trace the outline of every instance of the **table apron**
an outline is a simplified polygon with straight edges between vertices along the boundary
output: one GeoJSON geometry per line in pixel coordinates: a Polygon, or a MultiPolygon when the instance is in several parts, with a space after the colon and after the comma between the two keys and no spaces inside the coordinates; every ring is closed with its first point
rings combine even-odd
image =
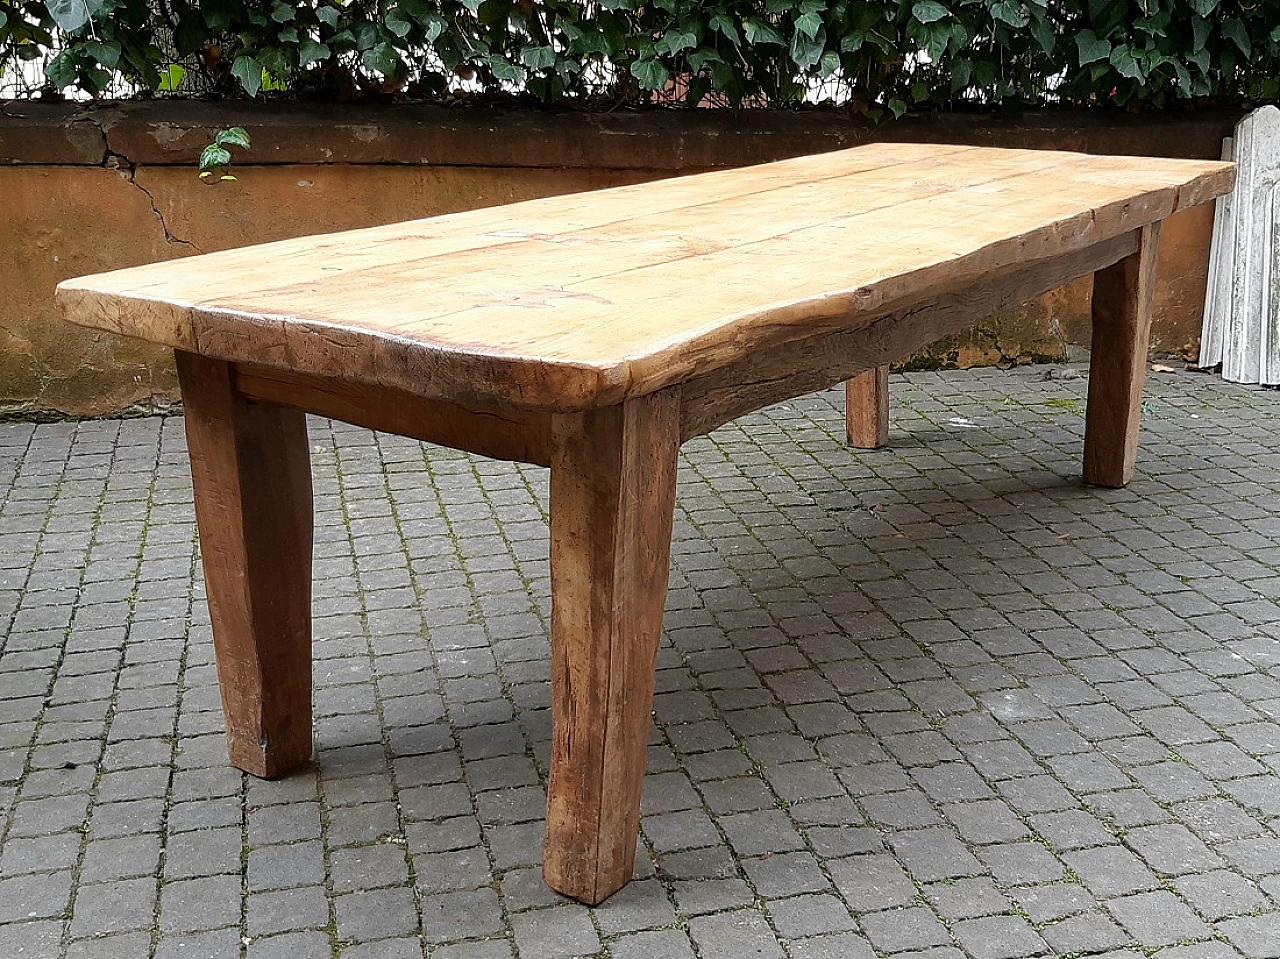
{"type": "Polygon", "coordinates": [[[1110,266],[1138,251],[1141,231],[1132,231],[1079,250],[987,275],[962,288],[937,291],[854,327],[780,343],[748,354],[735,361],[685,381],[682,395],[681,442],[707,433],[737,417],[795,397],[827,389],[858,374],[903,359],[940,338],[963,331],[988,316],[1016,306],[1078,278],[1110,266]]]}

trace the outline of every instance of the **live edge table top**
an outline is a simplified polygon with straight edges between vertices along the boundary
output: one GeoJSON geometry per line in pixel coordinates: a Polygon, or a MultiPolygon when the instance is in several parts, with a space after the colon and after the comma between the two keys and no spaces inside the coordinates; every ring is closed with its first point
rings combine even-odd
{"type": "Polygon", "coordinates": [[[63,282],[58,293],[67,320],[208,356],[401,389],[450,400],[564,411],[608,405],[677,383],[771,345],[872,320],[929,293],[979,282],[987,273],[1090,247],[1228,191],[1234,169],[1227,163],[935,145],[873,144],[835,153],[232,250],[63,282]]]}

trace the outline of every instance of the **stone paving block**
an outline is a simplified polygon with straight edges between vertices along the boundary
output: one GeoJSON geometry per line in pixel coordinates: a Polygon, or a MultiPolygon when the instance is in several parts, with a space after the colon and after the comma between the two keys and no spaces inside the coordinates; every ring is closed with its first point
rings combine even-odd
{"type": "Polygon", "coordinates": [[[164,934],[171,935],[213,929],[239,923],[241,911],[240,892],[241,881],[239,876],[217,876],[168,882],[162,885],[160,899],[160,928],[164,934]]]}
{"type": "Polygon", "coordinates": [[[1010,910],[1010,902],[991,879],[983,877],[939,882],[926,887],[923,893],[944,920],[967,919],[999,914],[1010,910]]]}
{"type": "Polygon", "coordinates": [[[1217,924],[1217,929],[1244,955],[1252,959],[1272,959],[1280,955],[1280,914],[1273,913],[1227,920],[1217,924]]]}
{"type": "Polygon", "coordinates": [[[696,959],[688,936],[681,930],[662,930],[640,932],[620,937],[610,943],[610,953],[613,959],[696,959]]]}
{"type": "Polygon", "coordinates": [[[1112,919],[1098,911],[1091,911],[1068,917],[1046,925],[1040,930],[1044,939],[1057,954],[1061,955],[1098,953],[1123,946],[1131,941],[1131,935],[1115,923],[1112,919]]]}
{"type": "Polygon", "coordinates": [[[301,886],[285,890],[249,895],[247,902],[246,927],[250,936],[256,937],[310,928],[322,928],[328,925],[329,919],[328,901],[323,886],[301,886]]]}
{"type": "Polygon", "coordinates": [[[865,855],[834,861],[829,864],[829,872],[840,894],[855,912],[866,912],[902,906],[912,901],[917,894],[917,889],[896,859],[888,855],[865,855]]]}
{"type": "Polygon", "coordinates": [[[672,885],[679,914],[685,916],[699,915],[752,904],[755,898],[745,881],[735,878],[706,878],[677,881],[672,885]]]}
{"type": "Polygon", "coordinates": [[[783,957],[784,953],[762,915],[752,910],[739,910],[691,919],[688,924],[690,936],[695,944],[702,959],[737,959],[743,955],[762,958],[783,957]]]}
{"type": "Polygon", "coordinates": [[[239,928],[227,928],[166,938],[162,938],[158,944],[155,953],[156,959],[233,959],[241,954],[242,945],[239,928]]]}
{"type": "Polygon", "coordinates": [[[1173,944],[1181,941],[1210,938],[1212,930],[1185,905],[1172,894],[1163,890],[1109,900],[1105,905],[1114,918],[1142,945],[1149,947],[1173,944]]]}
{"type": "Polygon", "coordinates": [[[518,913],[512,920],[516,945],[522,959],[561,959],[593,953],[600,949],[600,942],[587,909],[576,904],[518,913]]]}
{"type": "MultiPolygon", "coordinates": [[[[246,959],[332,959],[332,947],[327,935],[320,932],[293,932],[266,938],[254,939],[247,944],[246,959]]],[[[389,959],[391,954],[383,952],[389,959]]]]}
{"type": "Polygon", "coordinates": [[[929,909],[921,907],[912,907],[865,914],[860,917],[863,930],[871,943],[877,950],[885,952],[902,952],[950,943],[950,936],[946,928],[929,909]]]}
{"type": "Polygon", "coordinates": [[[824,876],[819,860],[808,852],[793,852],[743,860],[741,865],[759,895],[768,898],[792,896],[800,893],[824,891],[830,888],[831,882],[824,876]]]}
{"type": "Polygon", "coordinates": [[[954,924],[950,931],[959,943],[976,959],[1014,959],[1041,954],[1046,948],[1045,942],[1024,918],[1016,916],[991,916],[960,921],[954,924]]]}
{"type": "Polygon", "coordinates": [[[787,951],[791,959],[874,959],[875,955],[865,938],[851,933],[843,933],[834,935],[799,940],[787,944],[787,951]]]}
{"type": "Polygon", "coordinates": [[[1138,857],[1128,850],[1118,846],[1106,846],[1065,854],[1062,859],[1080,878],[1086,887],[1097,896],[1107,897],[1154,889],[1159,886],[1159,879],[1138,857]]]}

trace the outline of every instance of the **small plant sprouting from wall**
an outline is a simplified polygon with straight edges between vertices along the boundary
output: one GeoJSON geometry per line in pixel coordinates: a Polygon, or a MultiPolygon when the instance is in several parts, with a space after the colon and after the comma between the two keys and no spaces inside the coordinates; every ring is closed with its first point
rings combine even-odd
{"type": "Polygon", "coordinates": [[[242,127],[236,126],[217,132],[209,145],[204,148],[199,159],[199,177],[207,183],[236,180],[236,176],[229,172],[233,159],[230,147],[236,147],[248,151],[252,145],[251,137],[242,127]]]}

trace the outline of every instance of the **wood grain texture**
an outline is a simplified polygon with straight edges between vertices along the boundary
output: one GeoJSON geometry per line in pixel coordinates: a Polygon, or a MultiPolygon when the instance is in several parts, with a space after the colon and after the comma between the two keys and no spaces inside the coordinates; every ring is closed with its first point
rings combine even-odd
{"type": "Polygon", "coordinates": [[[461,403],[569,411],[608,405],[701,375],[753,351],[879,316],[941,290],[962,287],[1013,264],[1074,252],[1213,198],[1231,187],[1232,167],[1224,163],[906,144],[876,144],[819,156],[219,253],[68,281],[58,291],[69,320],[220,358],[377,385],[461,403]]]}
{"type": "Polygon", "coordinates": [[[357,384],[336,378],[294,373],[247,364],[233,366],[234,388],[239,394],[253,400],[291,407],[383,432],[405,436],[498,459],[550,466],[551,414],[508,407],[504,409],[468,407],[444,400],[427,398],[398,389],[357,384]]]}
{"type": "Polygon", "coordinates": [[[1126,486],[1135,475],[1142,393],[1146,373],[1160,223],[1143,228],[1137,252],[1095,274],[1092,304],[1092,334],[1083,471],[1083,481],[1093,485],[1116,488],[1126,486]]]}
{"type": "Polygon", "coordinates": [[[309,451],[304,413],[293,409],[249,402],[234,392],[231,366],[224,362],[181,352],[176,357],[183,397],[197,521],[231,764],[258,777],[274,778],[308,761],[312,749],[311,614],[313,509],[309,451]]]}
{"type": "Polygon", "coordinates": [[[551,479],[552,681],[552,745],[543,877],[555,891],[590,904],[601,902],[629,880],[633,872],[657,652],[667,585],[679,439],[679,390],[667,390],[609,408],[557,417],[551,479]]]}
{"type": "Polygon", "coordinates": [[[846,434],[849,445],[863,449],[875,449],[887,444],[889,429],[889,408],[888,365],[881,365],[857,375],[846,381],[846,434]]]}
{"type": "Polygon", "coordinates": [[[747,353],[734,361],[684,383],[682,395],[681,440],[701,435],[739,416],[777,402],[827,388],[867,371],[903,358],[939,338],[966,329],[976,321],[997,311],[1005,310],[1074,279],[1114,264],[1138,250],[1138,231],[1103,241],[1085,249],[999,271],[963,288],[923,297],[911,307],[884,314],[847,329],[781,344],[768,351],[747,353]]]}

